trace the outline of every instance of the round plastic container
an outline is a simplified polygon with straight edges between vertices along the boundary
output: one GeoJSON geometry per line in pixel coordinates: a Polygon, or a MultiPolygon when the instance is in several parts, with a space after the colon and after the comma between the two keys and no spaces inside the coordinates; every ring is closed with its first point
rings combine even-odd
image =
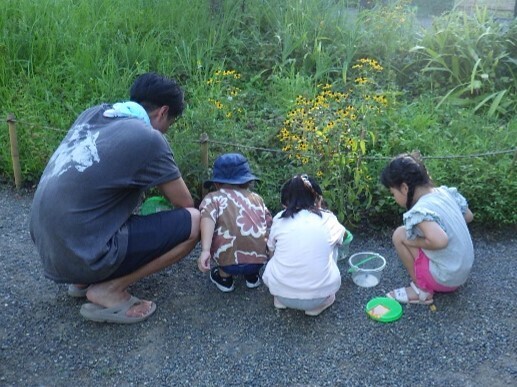
{"type": "Polygon", "coordinates": [[[366,312],[368,316],[374,320],[385,323],[394,322],[401,318],[403,313],[402,307],[399,302],[393,299],[386,297],[376,297],[369,301],[366,306],[366,312]]]}
{"type": "Polygon", "coordinates": [[[347,271],[352,274],[352,279],[355,284],[361,287],[365,287],[366,288],[376,286],[380,281],[382,272],[386,265],[386,259],[379,254],[372,252],[360,252],[350,256],[349,261],[350,269],[347,271]]]}

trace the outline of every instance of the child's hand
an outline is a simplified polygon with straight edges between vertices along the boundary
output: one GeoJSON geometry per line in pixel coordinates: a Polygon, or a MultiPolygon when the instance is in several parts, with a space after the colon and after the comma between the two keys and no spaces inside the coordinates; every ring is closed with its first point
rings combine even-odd
{"type": "Polygon", "coordinates": [[[209,251],[202,251],[197,261],[198,267],[198,269],[202,272],[206,272],[210,270],[210,260],[211,256],[209,251]]]}

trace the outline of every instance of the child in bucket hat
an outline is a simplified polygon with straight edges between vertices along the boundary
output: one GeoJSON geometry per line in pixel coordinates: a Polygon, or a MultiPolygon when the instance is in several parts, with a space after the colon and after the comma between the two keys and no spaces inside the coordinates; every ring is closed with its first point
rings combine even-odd
{"type": "Polygon", "coordinates": [[[201,244],[202,250],[197,262],[199,270],[203,272],[210,271],[210,279],[221,292],[230,292],[234,290],[234,275],[244,275],[247,288],[257,288],[260,284],[259,271],[267,260],[266,249],[267,236],[272,222],[272,217],[263,200],[260,196],[249,189],[252,183],[259,179],[252,173],[247,159],[239,153],[230,153],[219,156],[214,163],[212,177],[204,183],[205,189],[215,185],[216,190],[206,195],[200,205],[201,217],[201,244]],[[211,265],[212,260],[216,265],[211,265]]]}

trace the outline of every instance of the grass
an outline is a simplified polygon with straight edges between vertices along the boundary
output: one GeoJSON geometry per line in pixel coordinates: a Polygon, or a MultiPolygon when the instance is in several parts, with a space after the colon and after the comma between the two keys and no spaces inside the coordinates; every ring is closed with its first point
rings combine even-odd
{"type": "MultiPolygon", "coordinates": [[[[244,153],[263,180],[257,187],[272,210],[279,209],[278,190],[285,179],[306,167],[293,162],[277,137],[287,116],[300,96],[309,100],[316,98],[323,84],[346,90],[355,87],[353,65],[360,58],[367,57],[380,62],[386,71],[372,91],[389,93],[391,103],[385,114],[368,114],[365,138],[359,139],[365,151],[357,154],[366,170],[359,180],[361,189],[353,191],[339,169],[339,152],[335,152],[320,179],[324,180],[334,175],[341,183],[328,186],[327,196],[341,203],[338,210],[341,219],[354,223],[365,217],[374,219],[398,212],[377,183],[377,175],[387,156],[419,148],[424,155],[462,155],[514,148],[517,128],[511,109],[516,103],[515,86],[510,75],[515,73],[515,23],[504,29],[496,30],[488,19],[482,22],[464,15],[440,17],[436,23],[441,32],[459,40],[440,45],[439,37],[422,30],[415,23],[414,2],[392,1],[385,6],[351,13],[347,7],[358,2],[339,0],[305,1],[294,0],[274,1],[225,0],[215,11],[204,1],[134,0],[130,8],[121,0],[77,0],[73,5],[63,0],[4,0],[0,21],[1,40],[0,47],[0,116],[15,113],[23,175],[28,185],[37,182],[46,162],[77,115],[88,106],[102,102],[114,102],[127,98],[127,89],[136,75],[148,71],[156,71],[177,78],[185,88],[188,110],[169,135],[177,161],[197,199],[201,197],[200,185],[207,173],[196,160],[200,158],[199,137],[206,132],[212,140],[225,144],[210,143],[210,161],[222,152],[237,151],[244,153]],[[410,49],[418,45],[433,49],[435,62],[448,60],[459,47],[462,51],[461,77],[458,83],[472,85],[487,72],[491,83],[474,99],[463,105],[453,104],[438,70],[433,70],[429,57],[418,56],[410,49]],[[469,47],[475,47],[480,63],[468,57],[469,47]],[[239,75],[210,82],[226,72],[239,75]],[[490,56],[489,47],[501,49],[499,56],[490,56]],[[474,44],[489,38],[498,44],[474,44]],[[462,35],[462,26],[469,26],[468,37],[462,35]]],[[[495,157],[446,161],[430,161],[434,175],[447,184],[458,184],[467,195],[483,221],[498,223],[515,223],[513,185],[514,164],[511,153],[495,157]],[[483,190],[499,194],[486,195],[483,190]]],[[[0,131],[0,175],[10,180],[12,173],[7,131],[0,131]]],[[[442,61],[454,71],[454,64],[442,61]]]]}

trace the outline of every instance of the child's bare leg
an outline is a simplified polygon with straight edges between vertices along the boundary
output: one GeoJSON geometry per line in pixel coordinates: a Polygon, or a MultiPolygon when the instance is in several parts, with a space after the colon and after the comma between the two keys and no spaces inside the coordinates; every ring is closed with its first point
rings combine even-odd
{"type": "MultiPolygon", "coordinates": [[[[408,246],[406,243],[407,239],[406,236],[406,232],[405,227],[401,226],[396,229],[393,235],[392,239],[396,250],[402,262],[409,274],[412,280],[415,285],[417,283],[415,274],[414,265],[419,253],[419,249],[414,247],[408,246]]],[[[418,300],[419,296],[411,286],[405,288],[407,296],[409,300],[418,300]]],[[[395,298],[395,291],[388,293],[393,298],[395,298]]]]}
{"type": "Polygon", "coordinates": [[[412,281],[416,283],[416,279],[414,269],[414,262],[418,256],[419,252],[418,248],[406,246],[405,242],[407,241],[406,235],[406,231],[404,227],[400,225],[395,231],[392,238],[393,243],[398,254],[403,264],[411,277],[412,281]]]}

